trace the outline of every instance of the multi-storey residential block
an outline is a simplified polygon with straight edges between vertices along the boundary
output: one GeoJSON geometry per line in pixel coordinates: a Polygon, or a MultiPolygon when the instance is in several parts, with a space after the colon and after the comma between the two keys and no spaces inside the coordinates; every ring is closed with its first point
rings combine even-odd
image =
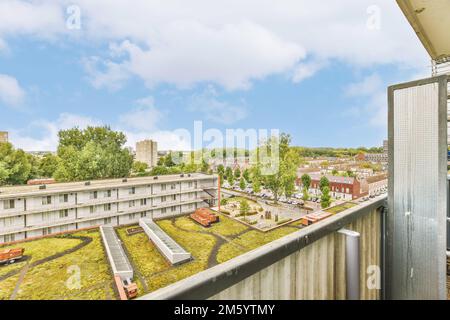
{"type": "Polygon", "coordinates": [[[158,157],[157,146],[157,142],[150,140],[145,140],[136,143],[136,153],[135,157],[136,161],[139,161],[145,163],[150,167],[154,167],[157,165],[158,157]]]}
{"type": "Polygon", "coordinates": [[[0,143],[7,143],[8,141],[8,132],[2,131],[0,131],[0,143]]]}
{"type": "Polygon", "coordinates": [[[118,226],[137,223],[140,218],[147,217],[156,219],[191,213],[198,208],[215,205],[217,193],[217,176],[200,174],[186,174],[180,175],[90,181],[86,182],[62,183],[36,186],[20,186],[0,188],[0,243],[13,241],[73,230],[102,225],[118,226]]]}

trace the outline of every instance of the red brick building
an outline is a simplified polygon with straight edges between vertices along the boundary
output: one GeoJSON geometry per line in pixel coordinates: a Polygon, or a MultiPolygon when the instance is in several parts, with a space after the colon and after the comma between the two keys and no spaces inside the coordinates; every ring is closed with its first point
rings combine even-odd
{"type": "MultiPolygon", "coordinates": [[[[329,181],[330,185],[330,195],[334,198],[339,199],[352,200],[361,197],[361,185],[359,181],[355,178],[351,177],[347,177],[327,175],[326,176],[329,181]]],[[[317,196],[321,196],[320,185],[320,180],[324,175],[312,173],[313,174],[309,174],[311,178],[311,185],[309,191],[310,195],[317,196]]],[[[302,182],[300,176],[297,180],[297,185],[302,187],[302,182]]]]}

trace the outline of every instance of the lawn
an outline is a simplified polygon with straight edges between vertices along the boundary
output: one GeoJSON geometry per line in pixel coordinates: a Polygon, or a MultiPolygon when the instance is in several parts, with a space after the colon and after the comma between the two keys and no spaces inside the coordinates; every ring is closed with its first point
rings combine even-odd
{"type": "Polygon", "coordinates": [[[217,257],[217,262],[222,263],[231,259],[243,253],[250,251],[287,235],[294,232],[298,231],[298,228],[288,227],[281,227],[271,231],[265,232],[254,230],[249,231],[243,234],[229,242],[220,247],[217,257]]]}
{"type": "MultiPolygon", "coordinates": [[[[193,260],[177,266],[171,266],[148,239],[144,232],[129,236],[125,233],[128,226],[117,230],[135,266],[145,280],[149,292],[159,289],[202,271],[212,266],[226,261],[265,244],[298,230],[298,228],[288,227],[282,227],[272,231],[264,233],[250,228],[238,222],[220,214],[220,222],[213,225],[209,228],[204,228],[186,216],[172,219],[157,221],[158,225],[171,237],[193,256],[193,260]]],[[[144,294],[143,285],[136,279],[140,290],[139,295],[144,294]]]]}
{"type": "MultiPolygon", "coordinates": [[[[25,250],[24,255],[30,257],[29,263],[37,261],[78,245],[81,241],[77,239],[59,238],[46,238],[43,239],[27,242],[17,244],[8,246],[1,246],[0,250],[15,248],[24,248],[25,250]]],[[[0,276],[4,275],[11,271],[20,269],[25,266],[26,262],[22,260],[10,265],[0,265],[0,276]]]]}
{"type": "MultiPolygon", "coordinates": [[[[69,253],[57,258],[29,268],[20,284],[19,289],[15,298],[21,300],[33,300],[82,299],[91,300],[116,299],[113,289],[113,280],[102,244],[100,234],[98,230],[75,233],[71,236],[84,236],[92,239],[92,241],[75,252],[69,253]]],[[[19,245],[30,249],[27,254],[34,254],[31,261],[36,261],[71,248],[81,243],[81,240],[62,237],[63,238],[50,238],[32,241],[19,245]]],[[[5,293],[0,293],[1,298],[8,299],[16,285],[19,274],[2,281],[1,286],[5,293]]]]}
{"type": "Polygon", "coordinates": [[[332,214],[336,214],[344,211],[357,205],[357,204],[351,202],[348,202],[335,206],[325,210],[325,212],[332,213],[332,214]]]}

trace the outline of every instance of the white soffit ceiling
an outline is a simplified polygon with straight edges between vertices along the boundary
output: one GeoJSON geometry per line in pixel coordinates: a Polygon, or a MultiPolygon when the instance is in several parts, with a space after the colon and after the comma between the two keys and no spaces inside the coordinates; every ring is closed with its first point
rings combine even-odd
{"type": "Polygon", "coordinates": [[[432,59],[441,62],[450,60],[450,0],[397,0],[398,4],[415,31],[424,46],[430,55],[432,59]]]}

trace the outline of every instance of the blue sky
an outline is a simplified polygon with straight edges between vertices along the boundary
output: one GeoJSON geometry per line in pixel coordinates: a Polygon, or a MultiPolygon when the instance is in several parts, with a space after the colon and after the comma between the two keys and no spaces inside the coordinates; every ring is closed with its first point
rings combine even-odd
{"type": "Polygon", "coordinates": [[[386,137],[386,87],[391,84],[427,76],[429,72],[429,58],[393,1],[344,0],[345,5],[329,0],[316,5],[306,1],[244,1],[218,1],[214,7],[208,1],[192,0],[188,7],[185,1],[135,1],[131,4],[123,0],[70,1],[31,1],[3,0],[0,4],[0,130],[8,130],[13,145],[28,150],[55,150],[57,130],[78,126],[106,124],[127,134],[130,146],[140,139],[155,138],[163,149],[189,149],[189,143],[180,140],[174,130],[181,128],[192,130],[194,121],[201,120],[205,128],[277,129],[291,134],[295,145],[340,147],[379,146],[386,137]]]}

